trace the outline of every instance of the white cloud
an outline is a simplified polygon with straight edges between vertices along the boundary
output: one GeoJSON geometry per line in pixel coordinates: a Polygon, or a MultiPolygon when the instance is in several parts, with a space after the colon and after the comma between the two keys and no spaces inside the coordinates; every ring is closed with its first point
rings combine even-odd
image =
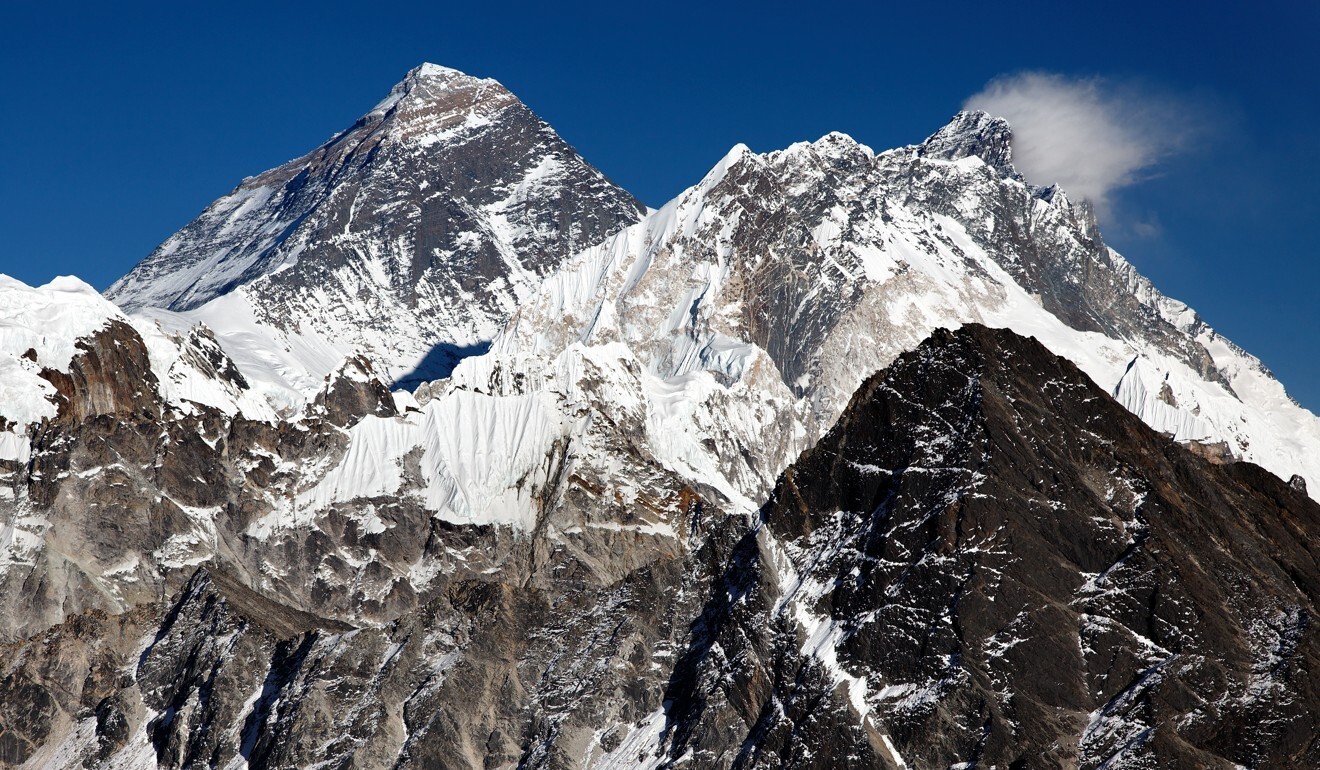
{"type": "Polygon", "coordinates": [[[1163,233],[1163,225],[1155,215],[1150,215],[1132,222],[1130,228],[1133,234],[1140,238],[1150,239],[1160,237],[1163,233]]]}
{"type": "Polygon", "coordinates": [[[1104,214],[1109,211],[1112,193],[1141,179],[1155,163],[1183,145],[1190,127],[1187,108],[1174,99],[1132,86],[1096,78],[1076,79],[1048,73],[1028,72],[993,79],[983,90],[965,101],[965,109],[979,109],[1008,120],[1013,130],[1013,162],[1019,173],[1037,185],[1059,184],[1072,198],[1087,198],[1104,214]]]}

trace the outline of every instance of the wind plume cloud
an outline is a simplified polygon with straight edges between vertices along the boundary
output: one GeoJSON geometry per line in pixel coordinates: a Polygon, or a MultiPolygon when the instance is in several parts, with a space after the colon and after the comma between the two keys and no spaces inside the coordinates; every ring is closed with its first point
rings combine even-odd
{"type": "Polygon", "coordinates": [[[1013,164],[1033,184],[1059,184],[1071,197],[1089,199],[1103,215],[1109,211],[1112,193],[1142,179],[1157,162],[1184,145],[1188,125],[1184,109],[1172,99],[1097,78],[1077,79],[1047,73],[1029,72],[995,78],[963,105],[967,109],[978,109],[1006,119],[1013,129],[1013,164]]]}

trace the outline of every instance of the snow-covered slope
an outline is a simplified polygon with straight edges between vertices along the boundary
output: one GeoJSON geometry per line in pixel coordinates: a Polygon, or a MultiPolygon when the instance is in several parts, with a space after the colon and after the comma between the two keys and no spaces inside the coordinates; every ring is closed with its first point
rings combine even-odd
{"type": "MultiPolygon", "coordinates": [[[[552,382],[555,364],[568,350],[617,350],[615,371],[632,371],[647,411],[647,444],[666,465],[745,500],[757,500],[781,469],[830,426],[860,381],[939,328],[977,322],[1034,336],[1078,366],[1153,427],[1185,441],[1225,445],[1230,456],[1253,461],[1281,476],[1320,478],[1320,420],[1294,403],[1257,360],[1217,335],[1183,304],[1165,297],[1101,240],[1090,210],[1056,189],[1031,186],[1012,171],[1008,125],[981,113],[964,113],[923,144],[878,154],[840,134],[760,156],[737,146],[701,182],[638,224],[571,259],[523,304],[485,357],[463,362],[444,386],[449,392],[489,391],[492,367],[504,370],[499,381],[552,382]]],[[[571,391],[576,382],[539,386],[571,391]]]]}
{"type": "Polygon", "coordinates": [[[0,275],[0,428],[0,447],[26,445],[26,437],[21,441],[7,436],[23,436],[31,427],[58,416],[58,399],[48,373],[67,373],[74,358],[87,352],[87,340],[116,322],[130,326],[140,336],[150,356],[151,372],[123,372],[124,378],[151,378],[157,383],[163,400],[181,414],[191,413],[198,405],[213,408],[230,415],[242,413],[252,419],[278,419],[266,399],[256,396],[235,373],[219,345],[203,326],[170,332],[153,322],[131,319],[89,285],[74,277],[58,277],[42,287],[31,287],[12,277],[0,275]]]}
{"type": "Polygon", "coordinates": [[[149,313],[158,308],[205,321],[237,357],[265,357],[261,371],[281,374],[295,392],[305,380],[319,381],[345,354],[363,349],[393,378],[414,381],[446,373],[458,359],[482,348],[529,289],[565,257],[638,220],[643,207],[583,160],[554,131],[498,83],[427,63],[411,71],[389,96],[348,129],[308,155],[246,180],[172,237],[105,293],[128,311],[149,313]]]}

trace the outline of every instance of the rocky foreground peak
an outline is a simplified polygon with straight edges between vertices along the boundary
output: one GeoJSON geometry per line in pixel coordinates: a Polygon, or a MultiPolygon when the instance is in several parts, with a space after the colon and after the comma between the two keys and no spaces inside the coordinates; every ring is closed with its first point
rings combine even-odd
{"type": "Polygon", "coordinates": [[[956,331],[942,330],[862,385],[833,429],[784,474],[762,516],[765,528],[743,540],[705,610],[670,682],[666,754],[705,767],[835,767],[845,755],[865,767],[1309,767],[1315,764],[1320,655],[1315,538],[1320,507],[1255,465],[1214,465],[1150,430],[1065,360],[1013,332],[970,325],[956,331]]]}

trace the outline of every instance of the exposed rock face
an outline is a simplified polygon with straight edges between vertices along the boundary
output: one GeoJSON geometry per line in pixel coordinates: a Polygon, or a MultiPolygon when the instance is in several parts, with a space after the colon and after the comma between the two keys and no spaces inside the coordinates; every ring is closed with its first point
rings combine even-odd
{"type": "Polygon", "coordinates": [[[674,502],[646,501],[681,533],[674,539],[608,526],[567,526],[604,502],[568,476],[530,536],[509,539],[507,529],[432,526],[437,586],[423,603],[360,629],[313,611],[292,592],[255,590],[220,558],[197,570],[169,602],[111,618],[93,611],[9,648],[3,673],[8,698],[0,710],[0,746],[6,761],[116,767],[301,766],[324,761],[360,767],[492,766],[905,767],[958,765],[1093,767],[1309,767],[1317,760],[1320,648],[1314,626],[1320,506],[1253,465],[1208,463],[1146,427],[1066,361],[1009,332],[971,327],[940,333],[862,386],[833,430],[785,474],[757,520],[726,515],[694,489],[673,486],[674,502]]]}
{"type": "MultiPolygon", "coordinates": [[[[146,618],[131,614],[108,620],[95,612],[12,647],[5,688],[16,697],[0,710],[7,762],[178,767],[244,762],[253,767],[289,767],[324,761],[350,762],[356,766],[486,766],[488,762],[550,767],[579,766],[617,749],[631,725],[661,712],[664,674],[742,523],[703,503],[695,489],[677,487],[671,500],[639,501],[683,526],[679,541],[622,526],[580,526],[577,534],[549,535],[585,513],[578,506],[610,510],[589,491],[571,482],[531,539],[510,539],[507,529],[446,527],[432,520],[430,536],[410,530],[403,536],[426,546],[418,563],[435,572],[426,603],[361,629],[299,609],[309,600],[295,591],[257,592],[226,572],[198,569],[181,592],[146,618]],[[94,664],[117,674],[94,679],[85,673],[94,664]]],[[[314,563],[289,554],[283,562],[290,585],[316,580],[314,563]]],[[[321,603],[348,607],[362,598],[342,595],[320,598],[321,603]]],[[[215,568],[244,567],[224,557],[215,568]]]]}
{"type": "Polygon", "coordinates": [[[916,152],[918,156],[950,161],[955,161],[969,157],[981,157],[991,168],[1008,175],[1017,176],[1012,164],[1012,130],[1006,121],[978,111],[959,113],[953,120],[930,137],[917,148],[916,152]]]}
{"type": "MultiPolygon", "coordinates": [[[[41,368],[41,377],[50,384],[55,415],[25,426],[23,462],[7,461],[1,466],[4,495],[0,515],[5,547],[0,562],[0,640],[8,641],[40,632],[72,614],[94,609],[114,613],[157,602],[177,590],[201,562],[223,553],[234,570],[243,575],[262,575],[309,550],[315,563],[332,558],[320,581],[299,573],[291,594],[309,607],[327,603],[340,608],[327,613],[357,614],[356,601],[375,607],[416,600],[376,590],[393,582],[393,573],[357,578],[358,590],[345,593],[327,582],[345,554],[345,539],[356,544],[369,535],[360,523],[329,525],[325,539],[292,534],[256,548],[245,543],[251,522],[295,495],[306,477],[341,457],[349,445],[344,430],[364,418],[389,419],[396,415],[394,397],[362,358],[346,360],[305,414],[293,423],[254,420],[201,403],[167,398],[168,385],[155,376],[147,343],[130,323],[112,317],[101,329],[71,344],[75,353],[66,364],[41,368]]],[[[242,380],[213,339],[200,331],[180,344],[175,362],[215,385],[242,380]]],[[[426,548],[429,514],[414,507],[406,513],[423,528],[397,545],[376,536],[373,548],[412,565],[426,548]]],[[[383,516],[399,506],[380,505],[383,516]]]]}
{"type": "Polygon", "coordinates": [[[328,377],[325,389],[318,394],[313,413],[323,413],[328,422],[341,428],[348,428],[363,416],[390,417],[397,415],[397,411],[392,394],[376,375],[370,361],[363,357],[359,356],[346,360],[337,371],[328,377]]]}
{"type": "MultiPolygon", "coordinates": [[[[1314,766],[1319,759],[1320,642],[1315,627],[1320,506],[1251,464],[1211,465],[1150,430],[1078,372],[1034,341],[977,326],[942,332],[863,385],[834,429],[785,474],[764,514],[765,526],[745,565],[727,577],[707,611],[719,655],[698,658],[668,697],[700,713],[714,694],[707,683],[731,660],[739,681],[766,681],[745,735],[748,759],[771,766],[792,751],[799,720],[790,704],[822,697],[835,686],[870,723],[883,728],[908,766],[1153,767],[1314,766]],[[817,676],[783,677],[782,647],[810,653],[817,676]],[[751,597],[731,608],[721,596],[741,585],[751,597]]],[[[712,764],[728,747],[699,737],[671,750],[710,751],[712,764]]]]}
{"type": "Polygon", "coordinates": [[[146,347],[137,332],[125,322],[115,320],[91,336],[78,341],[76,345],[77,352],[67,372],[56,369],[43,369],[41,376],[50,382],[56,389],[57,422],[68,425],[77,425],[96,417],[104,416],[156,422],[161,417],[159,388],[146,347]]]}
{"type": "MultiPolygon", "coordinates": [[[[125,309],[193,310],[222,295],[236,293],[274,334],[326,340],[344,352],[361,349],[390,369],[386,376],[420,378],[442,376],[464,352],[490,339],[530,286],[567,256],[638,220],[643,206],[588,164],[545,123],[499,83],[433,65],[413,70],[376,108],[312,153],[247,180],[162,245],[106,293],[125,309]]],[[[203,316],[223,331],[224,313],[203,316]]]]}

